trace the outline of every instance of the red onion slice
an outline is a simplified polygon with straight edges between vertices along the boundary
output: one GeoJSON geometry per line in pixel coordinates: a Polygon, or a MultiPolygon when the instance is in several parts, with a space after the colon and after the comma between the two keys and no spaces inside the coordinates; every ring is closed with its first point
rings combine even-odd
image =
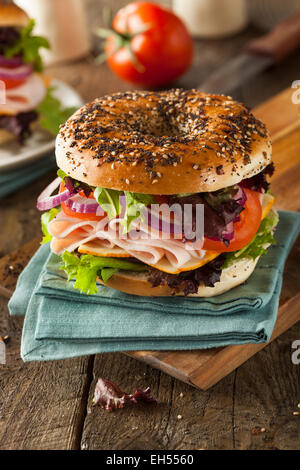
{"type": "Polygon", "coordinates": [[[105,212],[101,207],[95,200],[96,199],[90,199],[79,195],[75,195],[75,196],[71,198],[66,201],[66,204],[73,212],[89,214],[95,214],[99,216],[104,216],[105,212]]]}
{"type": "Polygon", "coordinates": [[[15,56],[11,58],[8,58],[4,56],[0,55],[0,67],[4,66],[5,67],[17,67],[23,64],[23,62],[21,56],[15,56]]]}
{"type": "Polygon", "coordinates": [[[72,195],[69,190],[66,190],[61,193],[51,196],[54,191],[61,184],[61,180],[58,176],[56,179],[45,188],[38,198],[37,203],[37,209],[41,211],[48,210],[55,207],[59,205],[63,202],[69,199],[72,195]]]}
{"type": "Polygon", "coordinates": [[[32,67],[28,64],[25,64],[20,66],[12,68],[4,67],[0,67],[0,79],[7,79],[24,80],[29,77],[32,73],[33,71],[32,67]]]}

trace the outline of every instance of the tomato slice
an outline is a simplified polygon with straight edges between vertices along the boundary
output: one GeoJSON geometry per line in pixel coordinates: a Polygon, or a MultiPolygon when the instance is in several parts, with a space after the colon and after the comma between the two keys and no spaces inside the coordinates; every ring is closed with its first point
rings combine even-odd
{"type": "Polygon", "coordinates": [[[17,79],[7,78],[2,80],[5,84],[5,88],[8,89],[16,88],[17,87],[23,84],[26,80],[27,79],[17,79]]]}
{"type": "Polygon", "coordinates": [[[222,241],[217,241],[206,238],[204,240],[203,249],[207,250],[211,250],[219,252],[230,252],[239,250],[248,245],[256,234],[260,224],[262,216],[262,206],[260,200],[260,194],[255,191],[244,188],[243,189],[247,198],[244,208],[240,215],[240,221],[235,223],[234,224],[234,238],[232,239],[227,247],[222,241]]]}
{"type": "MultiPolygon", "coordinates": [[[[66,216],[71,217],[80,218],[78,219],[93,221],[99,221],[103,219],[106,215],[100,216],[90,213],[81,213],[73,211],[69,208],[65,202],[62,202],[61,205],[62,210],[66,216]]],[[[63,192],[65,189],[65,184],[62,182],[59,189],[59,193],[63,192]]],[[[83,191],[78,192],[82,197],[86,197],[83,191]]],[[[91,193],[88,198],[90,199],[94,199],[93,194],[94,193],[91,193]]]]}

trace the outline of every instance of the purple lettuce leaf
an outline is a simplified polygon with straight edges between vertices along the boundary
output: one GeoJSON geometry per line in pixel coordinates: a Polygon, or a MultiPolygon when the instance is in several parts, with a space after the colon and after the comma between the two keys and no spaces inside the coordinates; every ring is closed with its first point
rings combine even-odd
{"type": "Polygon", "coordinates": [[[272,176],[275,170],[275,168],[273,162],[266,167],[266,168],[256,175],[250,178],[246,179],[243,180],[240,184],[241,186],[251,190],[258,191],[263,191],[261,190],[267,191],[269,187],[270,183],[267,180],[267,176],[272,176]]]}
{"type": "Polygon", "coordinates": [[[168,285],[172,290],[175,295],[178,291],[183,291],[185,296],[192,294],[197,293],[200,284],[203,283],[205,286],[212,287],[220,280],[222,269],[225,259],[225,255],[221,254],[217,258],[203,266],[194,270],[184,272],[177,274],[170,274],[157,270],[151,270],[148,280],[153,287],[168,285]]]}
{"type": "Polygon", "coordinates": [[[70,191],[71,194],[75,194],[81,191],[83,191],[86,197],[89,197],[92,191],[91,187],[87,184],[82,182],[80,182],[68,176],[67,175],[64,179],[65,184],[66,188],[70,191]]]}
{"type": "Polygon", "coordinates": [[[237,186],[224,189],[210,193],[200,193],[184,197],[170,197],[170,204],[176,203],[181,205],[184,210],[184,204],[191,204],[193,207],[193,224],[192,228],[195,232],[195,224],[196,204],[204,204],[204,236],[209,238],[216,237],[223,242],[227,247],[229,240],[224,236],[228,231],[228,224],[234,221],[238,220],[239,215],[244,208],[234,197],[238,190],[237,186]]]}
{"type": "Polygon", "coordinates": [[[17,28],[6,26],[8,27],[0,27],[0,54],[4,54],[5,48],[14,45],[16,41],[20,38],[20,32],[15,29],[17,28]]]}
{"type": "Polygon", "coordinates": [[[31,135],[31,131],[30,127],[31,123],[37,119],[38,115],[36,111],[30,111],[28,112],[23,112],[13,116],[8,115],[4,115],[0,116],[0,128],[12,133],[17,137],[20,143],[23,143],[25,139],[31,135]]]}
{"type": "Polygon", "coordinates": [[[93,401],[93,405],[98,405],[108,411],[114,411],[112,410],[123,408],[126,404],[131,403],[135,404],[140,403],[158,403],[151,395],[150,389],[149,387],[144,390],[139,389],[135,389],[134,394],[128,394],[122,391],[116,384],[109,380],[101,378],[99,378],[96,384],[93,401]]]}

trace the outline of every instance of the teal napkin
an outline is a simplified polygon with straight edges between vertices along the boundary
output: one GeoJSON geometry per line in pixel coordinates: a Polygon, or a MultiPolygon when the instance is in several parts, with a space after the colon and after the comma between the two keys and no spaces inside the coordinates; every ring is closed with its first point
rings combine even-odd
{"type": "Polygon", "coordinates": [[[50,253],[47,245],[42,246],[37,252],[19,278],[17,288],[9,304],[11,315],[22,315],[26,313],[22,335],[21,354],[25,361],[58,359],[102,352],[149,349],[156,350],[181,350],[207,348],[236,344],[265,342],[270,339],[276,319],[282,279],[282,272],[285,260],[300,230],[300,214],[281,210],[279,224],[275,234],[277,245],[270,248],[267,254],[261,258],[254,272],[245,284],[217,297],[205,299],[176,297],[166,298],[146,298],[129,295],[101,286],[99,293],[93,296],[87,296],[77,293],[66,280],[58,269],[58,258],[50,253]]]}
{"type": "Polygon", "coordinates": [[[8,195],[25,186],[51,170],[56,167],[56,162],[54,154],[51,154],[39,159],[28,165],[14,169],[10,171],[4,173],[0,173],[0,199],[8,195]]]}

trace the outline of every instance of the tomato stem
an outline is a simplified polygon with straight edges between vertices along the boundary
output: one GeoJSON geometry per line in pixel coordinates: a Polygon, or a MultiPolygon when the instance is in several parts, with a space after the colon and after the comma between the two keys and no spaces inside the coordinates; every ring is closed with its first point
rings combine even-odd
{"type": "Polygon", "coordinates": [[[115,53],[123,47],[127,48],[131,58],[133,65],[139,73],[145,73],[145,68],[143,64],[141,64],[136,55],[133,51],[131,45],[131,39],[135,37],[136,35],[145,33],[147,31],[151,28],[151,23],[145,25],[145,27],[139,31],[133,34],[128,32],[120,33],[113,29],[103,28],[98,28],[95,30],[95,34],[100,37],[107,40],[109,37],[113,36],[116,40],[116,46],[112,52],[108,53],[104,52],[96,58],[95,63],[99,64],[104,62],[109,57],[115,53]]]}

